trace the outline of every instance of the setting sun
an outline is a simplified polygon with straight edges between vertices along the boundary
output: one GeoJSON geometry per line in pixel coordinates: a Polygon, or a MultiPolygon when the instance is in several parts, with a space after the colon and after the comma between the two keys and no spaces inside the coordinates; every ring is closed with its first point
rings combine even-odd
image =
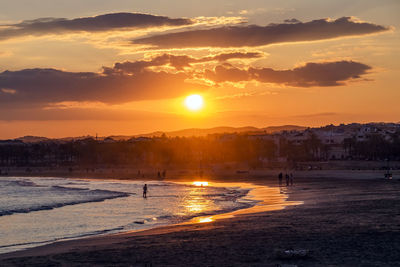
{"type": "Polygon", "coordinates": [[[197,94],[193,94],[186,97],[184,103],[187,108],[192,111],[197,111],[201,109],[202,109],[203,105],[204,105],[204,101],[202,96],[197,94]]]}

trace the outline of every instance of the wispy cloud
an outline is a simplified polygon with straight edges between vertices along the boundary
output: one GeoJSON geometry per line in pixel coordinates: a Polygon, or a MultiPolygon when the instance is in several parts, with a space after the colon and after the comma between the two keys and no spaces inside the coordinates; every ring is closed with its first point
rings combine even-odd
{"type": "Polygon", "coordinates": [[[246,26],[227,26],[209,29],[195,30],[191,30],[174,33],[161,34],[143,38],[139,38],[131,42],[134,44],[144,44],[164,48],[213,47],[248,47],[261,46],[278,43],[323,40],[341,37],[363,35],[387,31],[391,28],[371,23],[362,22],[350,17],[343,17],[335,20],[327,19],[321,19],[303,23],[296,20],[292,19],[282,24],[271,24],[267,26],[250,25],[246,26]]]}
{"type": "Polygon", "coordinates": [[[1,88],[0,91],[1,93],[10,94],[15,94],[16,92],[16,90],[14,89],[5,88],[1,88]]]}
{"type": "Polygon", "coordinates": [[[310,118],[327,117],[331,117],[340,115],[340,113],[330,112],[324,112],[320,113],[310,114],[305,114],[292,116],[290,117],[297,118],[310,118]]]}
{"type": "Polygon", "coordinates": [[[0,51],[0,57],[9,57],[13,56],[13,53],[10,51],[0,51]]]}

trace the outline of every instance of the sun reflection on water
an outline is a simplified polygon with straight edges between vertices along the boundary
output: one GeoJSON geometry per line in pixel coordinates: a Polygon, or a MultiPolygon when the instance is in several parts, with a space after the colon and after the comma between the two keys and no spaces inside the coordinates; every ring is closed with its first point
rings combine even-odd
{"type": "Polygon", "coordinates": [[[215,209],[215,203],[209,198],[205,196],[210,188],[206,187],[208,186],[208,182],[202,181],[196,181],[192,183],[195,187],[192,187],[188,193],[189,194],[185,197],[183,205],[186,211],[190,214],[198,214],[206,211],[215,209]]]}
{"type": "Polygon", "coordinates": [[[197,181],[193,182],[193,185],[202,187],[203,186],[208,186],[208,182],[204,181],[197,181]]]}
{"type": "Polygon", "coordinates": [[[205,218],[199,218],[199,221],[197,222],[202,223],[206,223],[214,221],[213,218],[214,217],[207,217],[205,218]]]}
{"type": "Polygon", "coordinates": [[[228,219],[238,215],[271,211],[284,209],[285,207],[293,205],[300,205],[304,203],[301,201],[287,201],[288,196],[286,192],[282,192],[279,187],[273,187],[248,183],[243,183],[237,182],[233,183],[223,182],[217,182],[195,181],[189,183],[193,186],[188,190],[190,190],[184,199],[181,207],[185,210],[184,214],[190,214],[199,216],[192,219],[189,223],[207,223],[222,219],[228,219]],[[215,210],[215,203],[207,196],[211,193],[208,191],[215,187],[234,188],[239,188],[252,189],[246,196],[246,199],[257,201],[257,204],[248,208],[236,210],[227,213],[223,213],[205,217],[203,214],[209,210],[215,210]]]}

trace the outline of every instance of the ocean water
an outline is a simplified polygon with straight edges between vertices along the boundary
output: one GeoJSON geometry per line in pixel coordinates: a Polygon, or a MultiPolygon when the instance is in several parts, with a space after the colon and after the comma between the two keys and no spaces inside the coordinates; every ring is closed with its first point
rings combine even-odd
{"type": "Polygon", "coordinates": [[[253,206],[257,202],[246,198],[250,188],[232,187],[218,187],[157,181],[146,181],[89,180],[79,179],[27,177],[0,177],[0,253],[4,253],[58,241],[88,236],[151,228],[157,226],[182,222],[195,217],[224,213],[253,206]],[[145,200],[141,195],[144,183],[148,183],[148,196],[145,200]]]}

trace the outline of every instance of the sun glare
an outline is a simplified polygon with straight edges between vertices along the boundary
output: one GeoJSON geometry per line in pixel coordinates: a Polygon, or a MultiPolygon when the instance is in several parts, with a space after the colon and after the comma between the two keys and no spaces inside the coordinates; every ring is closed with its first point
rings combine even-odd
{"type": "Polygon", "coordinates": [[[197,111],[201,109],[202,109],[203,105],[204,105],[204,101],[202,96],[197,94],[195,94],[187,96],[184,102],[185,106],[190,110],[193,111],[197,111]]]}
{"type": "Polygon", "coordinates": [[[193,181],[193,185],[198,186],[208,186],[208,182],[199,181],[195,181],[194,183],[193,181]]]}
{"type": "Polygon", "coordinates": [[[201,223],[205,223],[214,221],[212,217],[208,217],[204,218],[199,218],[199,221],[197,222],[201,223]]]}

